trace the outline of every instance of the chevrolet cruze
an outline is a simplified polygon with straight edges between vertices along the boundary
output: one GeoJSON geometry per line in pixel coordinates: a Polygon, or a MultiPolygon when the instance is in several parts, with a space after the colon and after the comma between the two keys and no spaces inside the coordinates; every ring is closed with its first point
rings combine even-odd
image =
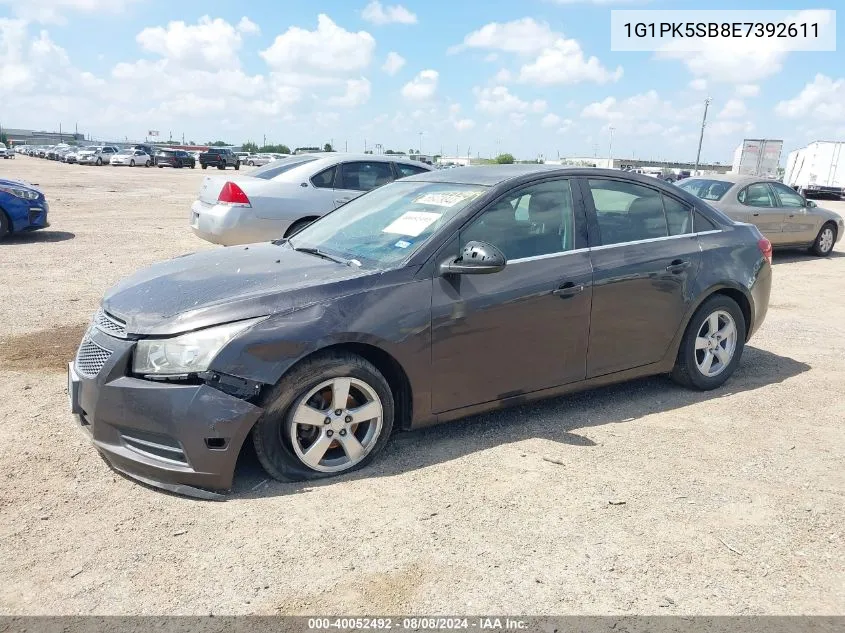
{"type": "Polygon", "coordinates": [[[654,178],[616,171],[521,165],[431,171],[389,183],[344,205],[286,239],[201,252],[151,266],[108,290],[67,371],[70,408],[97,448],[116,469],[145,482],[190,495],[212,498],[232,485],[236,460],[246,440],[252,442],[261,464],[272,477],[288,481],[322,478],[359,469],[378,456],[393,432],[457,419],[474,413],[646,375],[669,374],[679,384],[698,390],[716,389],[734,373],[746,343],[766,317],[771,283],[771,245],[753,225],[735,222],[699,198],[654,178]]]}

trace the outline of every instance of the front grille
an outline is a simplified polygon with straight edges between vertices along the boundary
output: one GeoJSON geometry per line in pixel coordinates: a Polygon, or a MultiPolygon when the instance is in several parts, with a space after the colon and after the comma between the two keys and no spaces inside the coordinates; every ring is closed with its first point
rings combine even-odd
{"type": "Polygon", "coordinates": [[[115,337],[122,338],[126,338],[126,328],[125,323],[107,314],[101,309],[95,314],[94,323],[96,327],[105,333],[115,337]]]}
{"type": "Polygon", "coordinates": [[[113,352],[98,345],[86,337],[82,343],[77,353],[75,363],[75,367],[78,373],[86,377],[91,378],[96,377],[102,369],[110,357],[113,352]]]}

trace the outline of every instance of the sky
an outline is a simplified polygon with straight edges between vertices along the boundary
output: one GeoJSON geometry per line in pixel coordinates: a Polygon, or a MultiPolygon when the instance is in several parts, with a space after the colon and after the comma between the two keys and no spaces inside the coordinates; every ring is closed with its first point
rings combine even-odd
{"type": "MultiPolygon", "coordinates": [[[[225,0],[0,0],[0,124],[4,127],[79,130],[97,139],[143,139],[149,129],[199,143],[220,139],[233,144],[251,141],[310,146],[332,142],[337,150],[419,149],[428,154],[490,156],[509,151],[518,158],[591,156],[683,160],[695,159],[705,98],[711,98],[701,160],[730,162],[734,148],[745,138],[783,138],[786,151],[818,139],[845,139],[845,51],[794,52],[772,45],[715,44],[697,52],[613,52],[610,43],[610,9],[697,9],[705,6],[688,0],[402,0],[252,0],[238,3],[225,0]]],[[[803,0],[707,0],[706,9],[788,9],[815,20],[820,6],[803,0]]]]}

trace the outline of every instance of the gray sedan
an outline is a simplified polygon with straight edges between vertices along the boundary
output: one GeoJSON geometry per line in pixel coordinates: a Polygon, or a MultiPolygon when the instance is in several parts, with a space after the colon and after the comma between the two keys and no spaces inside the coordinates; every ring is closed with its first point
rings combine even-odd
{"type": "Polygon", "coordinates": [[[370,190],[398,179],[432,170],[432,166],[399,156],[337,153],[299,154],[274,161],[247,174],[233,177],[206,177],[201,187],[198,198],[192,205],[191,226],[194,233],[206,241],[227,246],[265,241],[290,236],[316,219],[370,190]]]}
{"type": "Polygon", "coordinates": [[[814,201],[808,200],[783,183],[759,177],[725,174],[689,178],[679,182],[677,186],[701,198],[725,213],[734,220],[754,224],[776,248],[808,248],[815,254],[823,257],[829,255],[845,230],[842,217],[834,212],[817,206],[814,201]]]}

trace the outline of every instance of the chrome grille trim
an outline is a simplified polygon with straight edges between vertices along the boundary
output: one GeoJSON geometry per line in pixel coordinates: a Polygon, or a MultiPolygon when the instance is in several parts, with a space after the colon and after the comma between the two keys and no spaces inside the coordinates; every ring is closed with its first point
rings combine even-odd
{"type": "Polygon", "coordinates": [[[126,327],[124,323],[106,313],[100,308],[94,316],[94,323],[97,328],[106,334],[119,338],[126,338],[126,327]]]}
{"type": "Polygon", "coordinates": [[[86,335],[82,342],[76,356],[75,363],[75,369],[79,374],[88,378],[95,378],[103,368],[113,352],[104,348],[91,341],[86,335]]]}

